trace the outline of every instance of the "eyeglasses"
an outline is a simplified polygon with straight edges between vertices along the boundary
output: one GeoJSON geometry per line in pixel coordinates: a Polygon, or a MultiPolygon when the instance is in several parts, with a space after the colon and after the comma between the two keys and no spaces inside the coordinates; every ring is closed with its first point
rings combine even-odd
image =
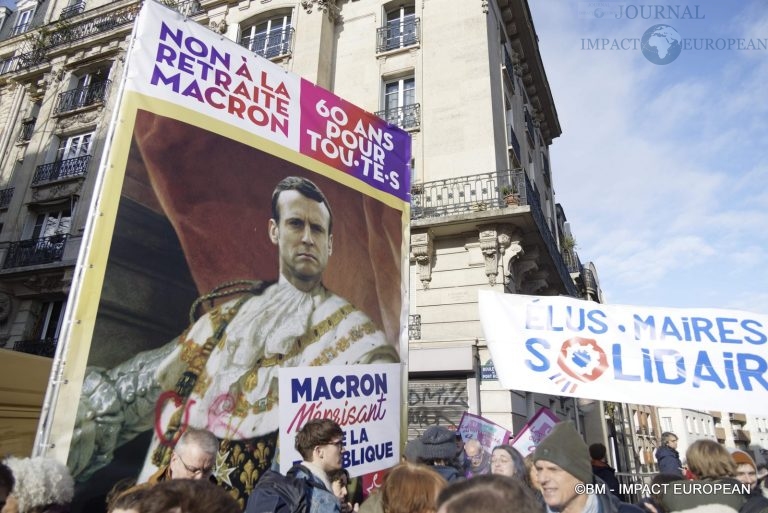
{"type": "Polygon", "coordinates": [[[339,448],[339,450],[343,450],[344,446],[344,444],[343,440],[341,440],[334,442],[330,442],[325,445],[331,445],[335,446],[339,448]]]}
{"type": "Polygon", "coordinates": [[[175,453],[179,460],[182,464],[186,471],[193,475],[199,474],[203,476],[210,475],[213,471],[213,466],[201,468],[190,466],[186,464],[178,452],[175,453]]]}

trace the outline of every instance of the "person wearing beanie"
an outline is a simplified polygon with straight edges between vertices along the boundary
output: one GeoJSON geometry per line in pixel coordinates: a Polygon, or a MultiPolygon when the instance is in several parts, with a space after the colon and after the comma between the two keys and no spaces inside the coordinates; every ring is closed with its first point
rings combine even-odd
{"type": "Polygon", "coordinates": [[[536,447],[533,458],[546,507],[548,513],[556,512],[563,513],[641,513],[641,508],[622,502],[610,492],[604,482],[593,476],[589,450],[586,444],[571,422],[559,422],[551,431],[536,447]]]}
{"type": "Polygon", "coordinates": [[[747,501],[739,512],[741,513],[768,513],[768,500],[763,496],[761,491],[758,486],[757,469],[755,462],[749,454],[742,450],[738,449],[730,449],[731,455],[736,465],[736,471],[734,477],[743,484],[749,485],[750,489],[749,493],[745,495],[747,501]]]}
{"type": "Polygon", "coordinates": [[[426,429],[420,438],[414,440],[411,452],[421,462],[431,467],[449,482],[457,481],[463,478],[458,469],[454,466],[457,455],[457,448],[455,440],[455,433],[442,426],[434,425],[426,429]]]}

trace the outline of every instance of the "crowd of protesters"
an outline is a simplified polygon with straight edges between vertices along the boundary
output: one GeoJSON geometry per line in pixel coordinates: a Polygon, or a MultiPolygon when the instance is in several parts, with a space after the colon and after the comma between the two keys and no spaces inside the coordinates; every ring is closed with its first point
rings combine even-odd
{"type": "MultiPolygon", "coordinates": [[[[382,485],[361,502],[350,494],[354,482],[342,465],[344,432],[336,423],[328,419],[308,421],[296,436],[296,447],[304,460],[288,473],[307,483],[306,502],[287,511],[298,513],[642,513],[768,513],[768,492],[764,486],[768,472],[764,465],[758,466],[745,450],[727,449],[712,440],[698,440],[688,447],[684,466],[677,451],[677,436],[665,432],[656,455],[662,471],[645,484],[643,497],[636,505],[621,501],[622,491],[613,468],[606,461],[606,447],[599,442],[588,446],[571,422],[558,422],[530,454],[524,456],[510,445],[498,445],[489,451],[476,439],[463,440],[456,432],[441,426],[432,426],[406,444],[402,462],[386,472],[382,485]]],[[[203,430],[188,430],[179,440],[169,464],[144,484],[117,483],[105,507],[111,513],[241,513],[244,507],[211,481],[217,449],[214,436],[203,430]]],[[[0,467],[0,513],[68,513],[75,486],[66,467],[51,458],[8,458],[0,467]]],[[[272,511],[270,504],[248,502],[245,513],[272,511]]]]}

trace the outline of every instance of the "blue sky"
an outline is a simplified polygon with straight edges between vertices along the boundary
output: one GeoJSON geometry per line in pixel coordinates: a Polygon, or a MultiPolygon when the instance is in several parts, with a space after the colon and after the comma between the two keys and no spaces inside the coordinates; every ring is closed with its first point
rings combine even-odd
{"type": "Polygon", "coordinates": [[[768,42],[768,3],[763,0],[744,1],[698,0],[694,3],[648,2],[590,2],[529,0],[544,64],[563,131],[550,148],[556,199],[563,205],[582,261],[594,261],[607,303],[657,306],[735,308],[768,315],[768,69],[768,50],[683,50],[675,61],[666,65],[651,64],[639,50],[582,50],[582,38],[640,38],[652,24],[672,25],[683,38],[760,38],[768,42]],[[700,20],[592,17],[578,14],[598,3],[606,7],[662,5],[699,6],[700,20]]]}

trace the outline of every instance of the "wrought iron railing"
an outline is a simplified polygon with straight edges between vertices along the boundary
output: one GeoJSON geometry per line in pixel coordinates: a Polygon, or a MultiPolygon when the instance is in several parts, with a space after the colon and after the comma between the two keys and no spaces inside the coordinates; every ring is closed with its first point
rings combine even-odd
{"type": "Polygon", "coordinates": [[[62,9],[59,19],[61,20],[66,19],[81,13],[85,10],[85,1],[78,1],[73,3],[62,9]]]}
{"type": "Polygon", "coordinates": [[[519,197],[520,205],[527,205],[549,254],[569,295],[580,298],[578,291],[571,277],[541,208],[538,196],[525,173],[522,169],[514,169],[421,183],[412,193],[411,206],[411,218],[415,219],[445,216],[495,208],[504,208],[506,204],[502,191],[506,188],[511,188],[519,197]]]}
{"type": "Polygon", "coordinates": [[[0,190],[0,208],[7,208],[9,205],[14,193],[15,187],[9,187],[4,189],[0,190]]]}
{"type": "Polygon", "coordinates": [[[400,127],[406,129],[416,128],[420,126],[420,104],[415,103],[406,106],[379,111],[375,113],[375,115],[385,120],[389,123],[400,127]]]}
{"type": "Polygon", "coordinates": [[[291,54],[294,28],[290,27],[280,27],[275,29],[254,35],[253,37],[244,37],[240,42],[241,46],[247,48],[260,56],[270,59],[291,54]]]}
{"type": "Polygon", "coordinates": [[[408,326],[409,340],[421,340],[421,318],[420,314],[412,314],[414,315],[409,315],[408,326]]]}
{"type": "Polygon", "coordinates": [[[64,92],[59,95],[57,103],[54,109],[54,114],[58,114],[66,112],[105,101],[111,84],[111,80],[104,80],[86,86],[64,92]]]}
{"type": "Polygon", "coordinates": [[[19,135],[18,142],[25,142],[30,140],[33,133],[36,122],[36,118],[33,118],[22,121],[21,126],[21,130],[19,135]]]}
{"type": "Polygon", "coordinates": [[[562,251],[562,256],[567,268],[570,273],[580,273],[582,269],[582,265],[579,258],[577,253],[575,251],[566,249],[564,248],[562,251]]]}
{"type": "Polygon", "coordinates": [[[69,234],[58,234],[40,238],[18,241],[10,243],[3,266],[4,269],[49,263],[61,261],[69,234]]]}
{"type": "Polygon", "coordinates": [[[389,25],[377,29],[377,52],[383,52],[414,45],[419,43],[419,35],[420,19],[412,17],[403,19],[395,20],[389,25]]]}
{"type": "Polygon", "coordinates": [[[74,24],[68,25],[57,30],[50,35],[45,46],[47,50],[61,45],[78,41],[93,35],[111,30],[117,27],[131,23],[135,20],[141,3],[137,4],[74,24]]]}
{"type": "Polygon", "coordinates": [[[185,16],[192,16],[204,11],[201,4],[200,0],[187,0],[183,1],[167,0],[163,0],[162,3],[168,7],[175,10],[185,16]]]}
{"type": "Polygon", "coordinates": [[[89,154],[83,156],[49,163],[38,166],[33,177],[32,185],[36,185],[43,182],[47,182],[59,180],[66,178],[85,176],[87,171],[87,167],[91,157],[89,154]]]}
{"type": "Polygon", "coordinates": [[[15,57],[16,61],[16,66],[12,69],[15,71],[23,70],[42,63],[46,60],[46,50],[39,48],[26,52],[22,53],[15,57]]]}
{"type": "Polygon", "coordinates": [[[582,276],[584,287],[587,293],[597,293],[597,283],[593,273],[590,269],[586,268],[582,268],[582,276]]]}
{"type": "Polygon", "coordinates": [[[12,30],[12,34],[13,36],[21,34],[26,32],[30,29],[31,25],[31,21],[15,25],[12,30]]]}
{"type": "Polygon", "coordinates": [[[503,195],[501,191],[505,186],[510,187],[520,195],[521,204],[527,205],[524,172],[520,169],[515,169],[426,182],[418,184],[418,188],[412,191],[412,202],[411,215],[412,219],[450,215],[492,208],[502,208],[506,206],[503,195]]]}
{"type": "Polygon", "coordinates": [[[16,65],[11,68],[15,71],[23,70],[46,61],[48,51],[58,46],[79,41],[86,38],[133,22],[138,14],[141,3],[137,3],[78,23],[67,24],[45,36],[35,49],[22,53],[16,57],[16,65]]]}
{"type": "Polygon", "coordinates": [[[616,472],[616,477],[619,482],[622,493],[622,500],[635,504],[641,499],[648,496],[648,492],[651,488],[650,484],[652,479],[657,473],[636,472],[638,473],[616,472]]]}
{"type": "Polygon", "coordinates": [[[48,339],[36,340],[24,340],[15,342],[13,349],[17,351],[40,356],[52,358],[55,354],[57,343],[57,339],[53,338],[46,338],[48,339]]]}

